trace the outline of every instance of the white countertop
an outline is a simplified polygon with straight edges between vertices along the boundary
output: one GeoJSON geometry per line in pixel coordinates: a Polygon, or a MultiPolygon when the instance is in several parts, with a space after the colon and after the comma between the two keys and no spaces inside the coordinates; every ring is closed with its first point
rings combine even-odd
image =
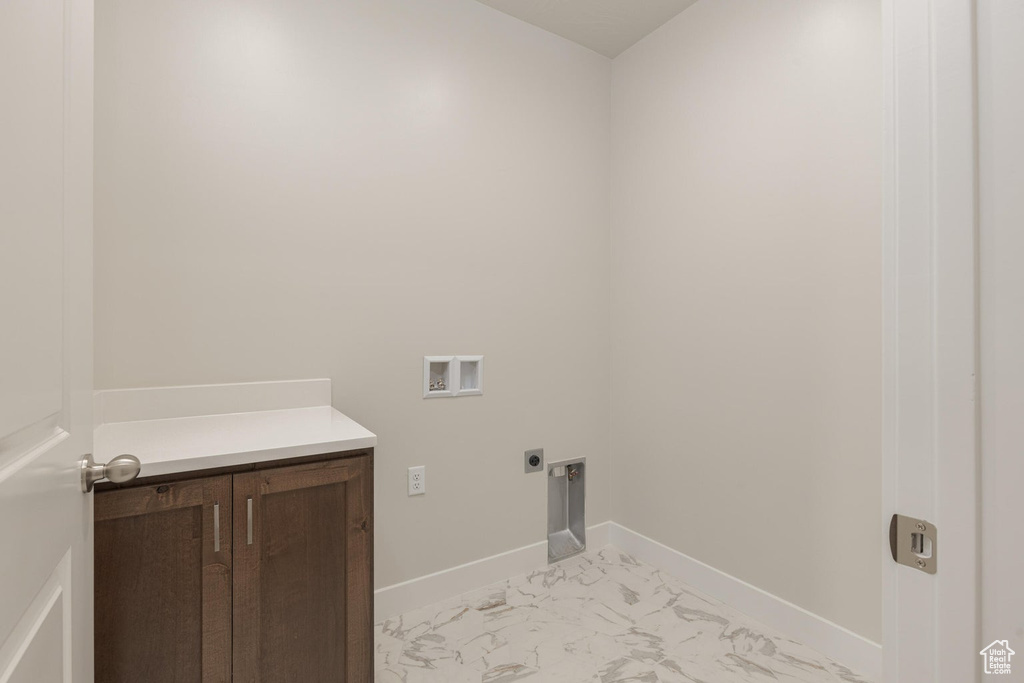
{"type": "Polygon", "coordinates": [[[94,430],[94,456],[97,462],[104,462],[121,453],[134,454],[143,463],[139,477],[145,477],[375,447],[377,439],[374,434],[329,405],[307,405],[330,400],[329,380],[311,380],[307,386],[296,387],[297,383],[260,383],[97,392],[97,415],[100,422],[94,430]],[[219,410],[232,401],[238,405],[240,412],[204,414],[204,407],[215,406],[219,410]],[[307,393],[306,400],[294,401],[296,391],[307,393]],[[275,409],[246,410],[255,405],[262,407],[270,405],[275,409]],[[268,392],[284,398],[268,401],[268,392]],[[148,418],[114,421],[120,418],[141,416],[148,418]],[[297,403],[303,407],[278,407],[288,403],[297,403]],[[159,417],[161,411],[174,417],[159,417]]]}

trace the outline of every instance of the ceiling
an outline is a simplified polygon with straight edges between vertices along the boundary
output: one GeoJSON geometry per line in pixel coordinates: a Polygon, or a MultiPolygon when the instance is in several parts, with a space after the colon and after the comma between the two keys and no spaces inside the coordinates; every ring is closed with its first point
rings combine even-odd
{"type": "Polygon", "coordinates": [[[483,3],[512,16],[585,46],[612,59],[695,2],[697,0],[478,0],[483,3]]]}

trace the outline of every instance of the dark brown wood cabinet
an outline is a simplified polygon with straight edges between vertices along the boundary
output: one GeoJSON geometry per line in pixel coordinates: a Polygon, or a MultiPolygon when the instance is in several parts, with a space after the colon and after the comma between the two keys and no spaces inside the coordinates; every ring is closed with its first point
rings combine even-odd
{"type": "Polygon", "coordinates": [[[98,490],[95,501],[97,683],[342,683],[372,682],[373,567],[372,450],[287,465],[281,462],[224,469],[214,476],[191,473],[98,490]]]}
{"type": "Polygon", "coordinates": [[[96,657],[96,681],[230,681],[231,656],[231,531],[229,527],[232,486],[230,475],[161,485],[132,488],[97,495],[95,501],[95,642],[102,645],[96,657]],[[219,542],[214,538],[217,530],[221,535],[219,542]]]}
{"type": "Polygon", "coordinates": [[[314,683],[334,681],[370,681],[372,677],[372,546],[372,483],[366,458],[352,458],[235,475],[234,484],[234,663],[235,680],[244,682],[299,681],[314,683]]]}

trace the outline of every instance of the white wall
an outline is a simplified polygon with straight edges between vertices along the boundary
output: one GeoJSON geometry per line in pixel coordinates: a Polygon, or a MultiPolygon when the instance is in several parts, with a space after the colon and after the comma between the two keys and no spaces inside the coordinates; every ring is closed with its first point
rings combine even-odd
{"type": "Polygon", "coordinates": [[[97,0],[96,386],[102,388],[331,376],[336,406],[378,433],[376,583],[381,587],[544,539],[544,476],[522,474],[522,450],[543,445],[550,460],[586,454],[590,466],[589,523],[614,520],[877,641],[880,636],[880,347],[881,43],[877,0],[703,0],[612,62],[472,1],[181,0],[155,3],[97,0]],[[485,353],[486,396],[425,402],[420,396],[423,354],[485,353]],[[406,497],[406,467],[427,465],[428,495],[406,497]]]}
{"type": "Polygon", "coordinates": [[[878,0],[701,0],[614,61],[612,84],[612,237],[611,241],[613,517],[616,521],[877,642],[881,634],[880,518],[881,464],[881,32],[878,0]]]}
{"type": "Polygon", "coordinates": [[[386,585],[545,539],[545,477],[522,474],[522,452],[543,446],[550,460],[586,455],[591,466],[589,522],[607,520],[609,60],[470,0],[345,0],[176,0],[169,2],[98,0],[96,23],[96,387],[108,388],[330,376],[334,381],[334,404],[380,436],[376,465],[376,583],[386,585]],[[486,354],[485,397],[424,401],[421,397],[422,355],[446,353],[486,354]],[[406,497],[406,467],[427,465],[428,494],[406,497]]]}
{"type": "Polygon", "coordinates": [[[982,647],[997,639],[1010,639],[1010,646],[1019,653],[1013,668],[1022,667],[1024,635],[1024,552],[1020,545],[1020,520],[1024,518],[1024,499],[1019,488],[1024,476],[1021,446],[1024,441],[1024,362],[1020,353],[1024,345],[1024,269],[1020,268],[1024,257],[1024,197],[1020,194],[1024,179],[1024,134],[1020,126],[1024,112],[1024,95],[1021,91],[1021,74],[1024,69],[1024,46],[1019,39],[1024,28],[1024,6],[1014,0],[991,0],[977,5],[978,23],[980,270],[980,343],[982,519],[981,524],[982,552],[982,647]]]}

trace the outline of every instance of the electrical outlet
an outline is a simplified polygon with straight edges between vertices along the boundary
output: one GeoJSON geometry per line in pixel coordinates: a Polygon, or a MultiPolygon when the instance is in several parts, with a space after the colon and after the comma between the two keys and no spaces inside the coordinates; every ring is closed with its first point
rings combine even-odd
{"type": "Polygon", "coordinates": [[[425,466],[408,467],[408,496],[422,495],[426,493],[425,472],[425,466]]]}
{"type": "Polygon", "coordinates": [[[542,448],[540,449],[533,449],[525,451],[525,472],[527,473],[543,471],[544,452],[542,448]]]}

